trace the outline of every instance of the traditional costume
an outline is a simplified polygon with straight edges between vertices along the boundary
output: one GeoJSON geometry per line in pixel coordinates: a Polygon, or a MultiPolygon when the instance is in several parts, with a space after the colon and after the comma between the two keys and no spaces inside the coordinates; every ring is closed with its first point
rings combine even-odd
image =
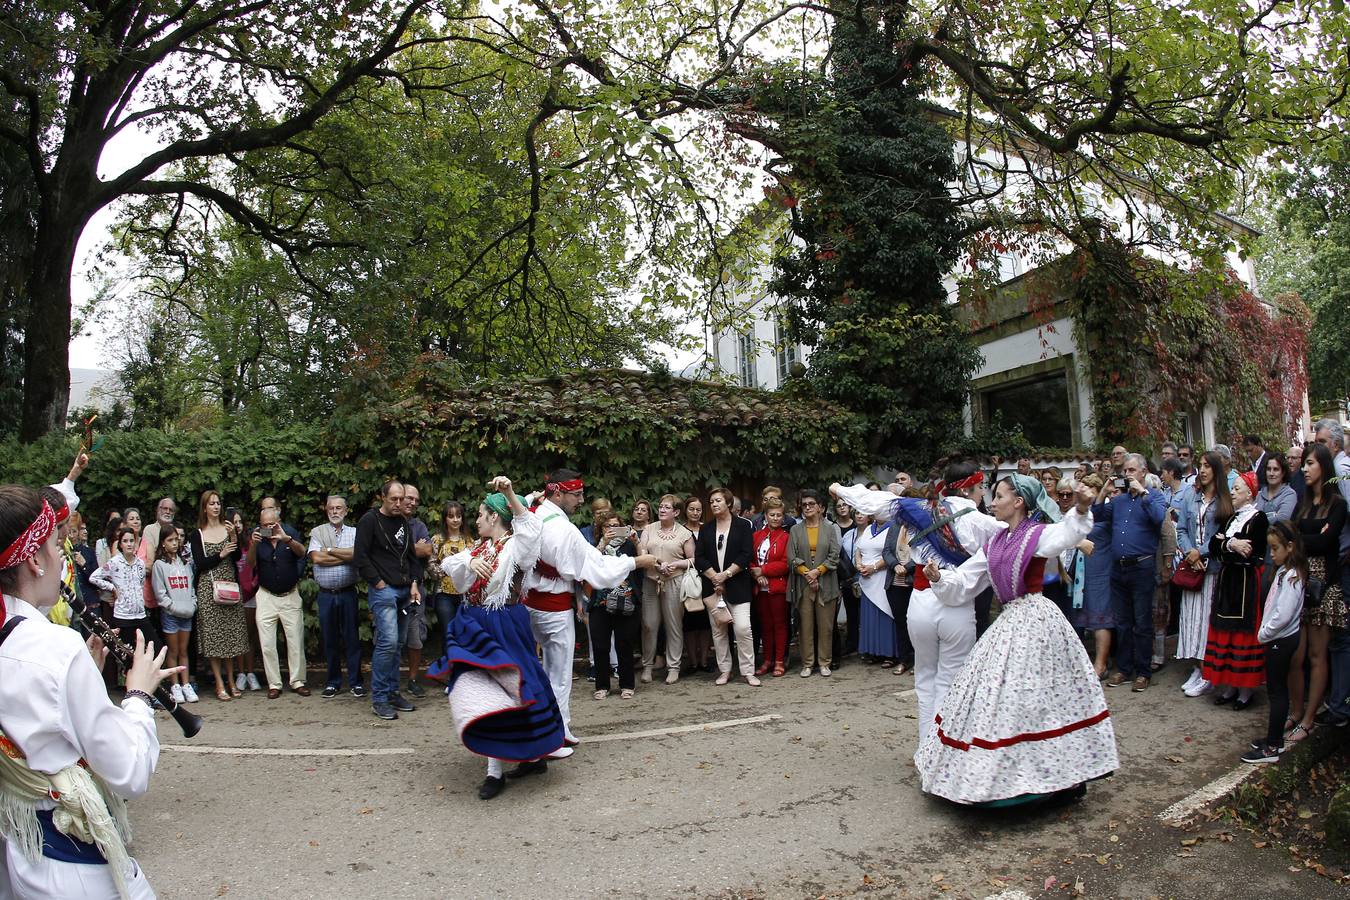
{"type": "MultiPolygon", "coordinates": [[[[1210,556],[1222,560],[1211,610],[1203,668],[1203,678],[1212,684],[1250,690],[1261,686],[1265,679],[1265,649],[1256,636],[1261,617],[1261,583],[1267,543],[1268,519],[1252,501],[1236,511],[1210,540],[1210,556]],[[1246,557],[1229,549],[1231,541],[1244,538],[1252,544],[1252,552],[1246,557]]],[[[1258,488],[1254,472],[1240,473],[1253,495],[1258,488]]]]}
{"type": "MultiPolygon", "coordinates": [[[[900,656],[897,628],[890,605],[887,589],[893,578],[891,568],[884,566],[869,575],[858,576],[864,603],[860,605],[859,652],[894,663],[900,656]]],[[[855,542],[855,565],[874,565],[883,561],[883,552],[889,530],[884,523],[874,522],[860,530],[855,542]]]]}
{"type": "MultiPolygon", "coordinates": [[[[43,612],[16,596],[4,595],[0,615],[0,803],[0,895],[21,897],[154,898],[154,891],[125,846],[130,834],[124,800],[144,794],[156,765],[159,749],[151,707],[138,696],[128,696],[118,708],[109,701],[101,675],[77,631],[48,621],[43,612]]],[[[0,557],[0,569],[8,569],[32,558],[57,528],[57,514],[44,501],[42,515],[0,557]]]]}
{"type": "Polygon", "coordinates": [[[561,748],[564,740],[563,721],[550,683],[536,656],[528,610],[519,604],[521,577],[537,563],[541,521],[529,512],[513,518],[504,495],[492,494],[483,502],[512,527],[512,533],[496,540],[485,538],[469,549],[448,556],[439,563],[442,572],[464,598],[461,607],[446,628],[446,654],[428,669],[428,677],[447,683],[450,708],[459,737],[470,751],[489,758],[489,778],[502,778],[501,761],[533,761],[561,748]],[[476,558],[494,566],[490,578],[480,578],[470,566],[476,558]]]}
{"type": "MultiPolygon", "coordinates": [[[[613,588],[622,583],[635,568],[635,558],[627,556],[606,556],[587,542],[561,508],[544,498],[532,509],[540,524],[538,562],[525,571],[524,586],[533,634],[543,653],[543,664],[563,719],[566,741],[570,744],[578,743],[570,729],[570,698],[575,648],[575,590],[578,582],[585,582],[595,589],[613,588]]],[[[585,487],[580,479],[547,485],[549,493],[579,491],[585,487]]]]}
{"type": "MultiPolygon", "coordinates": [[[[931,560],[944,570],[954,570],[1004,527],[998,520],[977,511],[973,502],[961,496],[944,497],[932,504],[913,498],[898,498],[888,491],[872,491],[863,486],[842,487],[838,496],[856,510],[883,522],[895,517],[906,523],[910,536],[911,557],[916,567],[907,618],[909,634],[914,648],[914,671],[920,743],[931,730],[935,711],[976,642],[973,598],[953,597],[944,603],[932,590],[922,568],[931,560]]],[[[983,473],[950,487],[965,489],[983,482],[983,473]]],[[[947,486],[939,484],[938,493],[947,486]]]]}
{"type": "Polygon", "coordinates": [[[932,731],[925,737],[916,756],[923,790],[962,804],[1001,804],[1028,800],[1071,789],[1114,771],[1119,765],[1114,733],[1100,682],[1076,632],[1041,591],[1045,561],[1080,542],[1088,533],[1093,519],[1072,509],[1061,524],[1043,524],[1060,518],[1038,479],[1014,474],[1011,481],[1032,514],[1013,529],[996,534],[983,549],[953,573],[945,573],[931,588],[946,603],[973,597],[991,583],[1003,611],[978,643],[937,710],[932,731]]]}

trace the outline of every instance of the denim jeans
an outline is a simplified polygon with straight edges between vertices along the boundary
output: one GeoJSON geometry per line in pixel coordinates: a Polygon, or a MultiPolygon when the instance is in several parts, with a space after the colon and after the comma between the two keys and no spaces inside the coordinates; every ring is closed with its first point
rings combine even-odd
{"type": "Polygon", "coordinates": [[[317,596],[317,606],[326,663],[326,687],[340,689],[342,682],[342,667],[344,656],[346,660],[349,686],[354,687],[362,683],[360,674],[361,654],[358,619],[358,600],[355,586],[339,590],[319,589],[317,596]]]}
{"type": "Polygon", "coordinates": [[[368,595],[368,603],[372,617],[373,629],[373,647],[371,663],[371,704],[387,702],[399,690],[399,655],[398,650],[399,606],[407,602],[410,596],[410,586],[387,586],[383,588],[370,587],[368,595]]]}
{"type": "Polygon", "coordinates": [[[1153,639],[1152,608],[1156,577],[1153,557],[1148,557],[1140,561],[1123,566],[1113,561],[1111,572],[1111,599],[1116,622],[1116,667],[1128,680],[1139,677],[1152,678],[1151,664],[1153,639]]]}
{"type": "Polygon", "coordinates": [[[456,614],[462,599],[461,595],[438,592],[433,596],[433,606],[438,622],[436,627],[440,640],[439,645],[442,657],[446,652],[446,636],[450,622],[456,614]]]}
{"type": "MultiPolygon", "coordinates": [[[[1350,629],[1333,629],[1328,650],[1330,670],[1330,679],[1326,702],[1329,711],[1338,716],[1350,719],[1350,629]]],[[[1350,599],[1350,571],[1343,570],[1341,580],[1342,589],[1346,597],[1350,599]]]]}

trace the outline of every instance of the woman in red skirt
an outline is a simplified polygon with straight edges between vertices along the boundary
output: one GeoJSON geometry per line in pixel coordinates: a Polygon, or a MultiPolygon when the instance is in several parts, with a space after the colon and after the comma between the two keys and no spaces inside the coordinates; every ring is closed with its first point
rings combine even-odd
{"type": "Polygon", "coordinates": [[[1255,472],[1244,472],[1237,478],[1232,489],[1233,514],[1211,538],[1210,555],[1222,561],[1211,612],[1208,638],[1202,676],[1215,685],[1215,705],[1232,703],[1234,709],[1244,709],[1250,705],[1253,693],[1264,681],[1264,656],[1257,632],[1261,617],[1261,578],[1267,543],[1268,520],[1264,513],[1257,510],[1253,502],[1257,489],[1255,472]]]}

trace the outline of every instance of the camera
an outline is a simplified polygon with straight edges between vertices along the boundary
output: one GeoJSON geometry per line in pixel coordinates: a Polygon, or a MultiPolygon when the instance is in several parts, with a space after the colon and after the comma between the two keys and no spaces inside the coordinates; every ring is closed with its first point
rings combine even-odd
{"type": "Polygon", "coordinates": [[[1129,480],[1124,477],[1116,477],[1112,479],[1112,483],[1115,488],[1119,490],[1124,491],[1128,489],[1129,480]]]}

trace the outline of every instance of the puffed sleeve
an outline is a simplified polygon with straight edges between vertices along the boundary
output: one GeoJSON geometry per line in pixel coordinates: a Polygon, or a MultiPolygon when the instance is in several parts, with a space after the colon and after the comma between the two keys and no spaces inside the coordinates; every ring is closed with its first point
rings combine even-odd
{"type": "Polygon", "coordinates": [[[457,593],[463,594],[473,584],[477,577],[471,570],[469,565],[472,558],[471,548],[446,556],[441,562],[440,567],[443,574],[451,580],[457,593]]]}
{"type": "Polygon", "coordinates": [[[888,491],[871,490],[864,485],[854,485],[850,486],[841,486],[837,496],[858,512],[884,522],[890,520],[894,503],[898,499],[896,495],[888,491]]]}
{"type": "Polygon", "coordinates": [[[159,748],[153,713],[149,706],[138,698],[126,698],[120,708],[109,701],[102,677],[89,654],[82,649],[73,655],[64,678],[61,731],[79,749],[82,759],[120,796],[131,799],[146,793],[158,760],[159,748]]]}
{"type": "Polygon", "coordinates": [[[944,568],[940,569],[940,580],[931,583],[931,589],[939,601],[946,606],[960,606],[973,601],[974,597],[990,585],[987,559],[983,548],[955,569],[944,568]]]}
{"type": "Polygon", "coordinates": [[[1091,510],[1085,514],[1080,514],[1075,506],[1064,515],[1061,522],[1049,525],[1041,531],[1035,556],[1048,559],[1053,558],[1075,546],[1087,536],[1093,526],[1093,514],[1091,510]]]}

